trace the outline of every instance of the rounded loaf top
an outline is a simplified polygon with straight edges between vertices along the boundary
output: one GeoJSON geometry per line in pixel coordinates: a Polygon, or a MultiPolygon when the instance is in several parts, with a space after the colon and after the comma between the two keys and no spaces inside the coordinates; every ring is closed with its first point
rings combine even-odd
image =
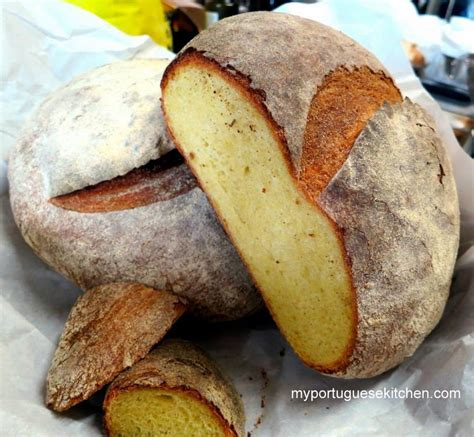
{"type": "Polygon", "coordinates": [[[50,95],[42,104],[23,132],[23,136],[33,137],[33,148],[42,176],[45,197],[49,198],[69,193],[127,173],[159,157],[174,148],[166,135],[166,130],[161,114],[159,102],[161,95],[159,83],[168,60],[131,60],[109,64],[86,73],[76,78],[50,95]]]}

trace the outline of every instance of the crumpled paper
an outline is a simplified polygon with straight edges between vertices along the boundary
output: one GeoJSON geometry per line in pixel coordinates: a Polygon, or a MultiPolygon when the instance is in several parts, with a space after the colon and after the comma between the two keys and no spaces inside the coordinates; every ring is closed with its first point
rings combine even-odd
{"type": "MultiPolygon", "coordinates": [[[[369,435],[470,436],[474,434],[474,326],[472,316],[474,309],[474,208],[472,196],[474,185],[474,164],[456,142],[448,122],[437,105],[423,89],[411,69],[399,44],[405,20],[402,14],[414,16],[408,1],[375,1],[333,0],[311,5],[291,4],[282,6],[282,10],[318,20],[344,31],[377,55],[395,77],[404,94],[427,109],[434,118],[452,160],[459,191],[462,216],[462,243],[450,300],[441,323],[412,357],[396,369],[371,380],[340,380],[320,375],[304,366],[295,356],[266,314],[239,322],[188,330],[184,327],[176,333],[195,341],[210,353],[234,382],[243,397],[247,418],[247,429],[254,436],[365,436],[369,435]],[[356,399],[351,401],[322,399],[311,402],[291,400],[291,389],[379,389],[394,388],[461,390],[461,398],[448,400],[356,399]]],[[[24,1],[3,3],[1,36],[2,54],[0,197],[1,206],[0,235],[0,345],[1,349],[0,422],[1,436],[101,436],[101,412],[96,402],[86,402],[61,415],[49,411],[43,404],[45,376],[64,322],[80,290],[47,267],[24,242],[15,226],[9,206],[6,173],[8,153],[25,121],[48,93],[78,74],[102,64],[132,57],[171,57],[170,53],[156,46],[146,37],[128,37],[93,15],[69,5],[51,0],[38,2],[24,1]]]]}

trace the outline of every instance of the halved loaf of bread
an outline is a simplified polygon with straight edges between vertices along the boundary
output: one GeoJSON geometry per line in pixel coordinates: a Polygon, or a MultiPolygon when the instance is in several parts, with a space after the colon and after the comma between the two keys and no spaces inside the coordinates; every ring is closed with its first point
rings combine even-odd
{"type": "Polygon", "coordinates": [[[244,436],[245,419],[242,402],[234,387],[222,374],[214,362],[201,350],[189,342],[181,340],[166,340],[145,358],[130,369],[117,377],[108,389],[104,404],[106,433],[111,437],[126,436],[190,436],[217,437],[244,436]]]}
{"type": "Polygon", "coordinates": [[[458,245],[459,219],[457,195],[451,166],[431,119],[420,107],[403,98],[385,69],[372,54],[344,35],[316,22],[284,14],[250,13],[223,20],[193,39],[168,67],[162,81],[163,107],[167,123],[175,142],[203,188],[256,283],[279,328],[304,362],[325,373],[347,377],[371,377],[392,368],[411,355],[439,320],[447,299],[458,245]]]}
{"type": "Polygon", "coordinates": [[[108,283],[133,282],[172,292],[186,300],[189,310],[199,317],[211,320],[236,319],[252,312],[259,306],[260,299],[237,253],[227,238],[205,196],[167,136],[160,106],[160,81],[168,60],[134,60],[111,64],[82,75],[49,96],[26,127],[10,157],[9,166],[10,198],[15,220],[25,240],[45,262],[85,290],[108,283]]]}

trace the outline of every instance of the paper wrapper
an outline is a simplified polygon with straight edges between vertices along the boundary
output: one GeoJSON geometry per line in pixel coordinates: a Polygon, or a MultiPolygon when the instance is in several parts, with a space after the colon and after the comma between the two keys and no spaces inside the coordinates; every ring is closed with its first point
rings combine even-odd
{"type": "MultiPolygon", "coordinates": [[[[411,13],[407,2],[376,2],[335,1],[311,6],[294,4],[283,7],[291,12],[320,20],[344,31],[374,52],[393,74],[404,93],[431,113],[452,159],[459,191],[462,215],[462,247],[450,300],[441,323],[413,356],[397,369],[371,380],[345,381],[323,376],[302,365],[267,316],[231,324],[205,327],[191,336],[215,358],[242,394],[247,416],[247,429],[253,436],[390,435],[469,436],[473,434],[474,400],[474,325],[472,316],[474,309],[474,248],[473,163],[456,142],[447,120],[413,74],[399,44],[401,19],[398,15],[389,17],[395,3],[400,6],[397,13],[411,13]],[[354,390],[393,388],[461,390],[461,399],[358,399],[347,402],[341,399],[306,402],[291,399],[291,390],[333,388],[354,390]]],[[[25,121],[48,93],[80,73],[102,64],[132,57],[169,57],[170,53],[157,47],[147,37],[128,37],[94,16],[67,4],[50,0],[3,3],[2,16],[2,129],[0,259],[1,356],[0,419],[2,436],[93,436],[101,434],[101,410],[95,403],[86,402],[61,415],[50,412],[43,405],[45,376],[57,342],[70,309],[80,291],[40,261],[24,242],[14,224],[9,205],[6,171],[8,153],[25,121]]],[[[183,336],[189,336],[183,328],[183,336]]]]}

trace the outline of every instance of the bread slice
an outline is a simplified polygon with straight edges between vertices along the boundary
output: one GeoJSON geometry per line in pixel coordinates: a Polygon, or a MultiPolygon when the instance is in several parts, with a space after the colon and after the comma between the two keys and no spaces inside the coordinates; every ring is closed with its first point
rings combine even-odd
{"type": "Polygon", "coordinates": [[[447,299],[459,238],[459,215],[456,190],[451,166],[431,120],[420,107],[402,99],[390,76],[372,55],[346,36],[316,22],[284,14],[252,13],[223,20],[191,41],[167,69],[162,81],[163,107],[167,123],[176,144],[199,181],[250,272],[283,335],[306,364],[325,373],[347,377],[370,377],[385,371],[409,357],[438,322],[447,299]]]}
{"type": "Polygon", "coordinates": [[[167,135],[160,106],[160,81],[168,60],[135,60],[114,63],[91,71],[75,79],[49,96],[26,127],[10,156],[9,165],[10,200],[15,220],[25,240],[46,263],[85,290],[108,283],[125,282],[141,283],[159,290],[166,290],[186,299],[189,311],[198,317],[212,321],[237,319],[255,311],[260,305],[261,301],[237,253],[227,238],[206,198],[167,135]]]}
{"type": "Polygon", "coordinates": [[[47,376],[46,399],[47,406],[56,411],[63,411],[85,400],[116,377],[119,373],[144,357],[154,345],[160,341],[175,322],[185,312],[185,307],[176,296],[166,292],[158,291],[140,284],[116,283],[97,287],[88,291],[80,297],[73,307],[66,323],[47,376]]]}
{"type": "Polygon", "coordinates": [[[189,342],[180,340],[166,340],[145,358],[130,369],[117,377],[108,390],[104,401],[105,423],[106,432],[110,437],[127,436],[194,436],[198,437],[243,436],[245,420],[242,402],[234,387],[222,374],[218,368],[204,352],[189,342]]]}

